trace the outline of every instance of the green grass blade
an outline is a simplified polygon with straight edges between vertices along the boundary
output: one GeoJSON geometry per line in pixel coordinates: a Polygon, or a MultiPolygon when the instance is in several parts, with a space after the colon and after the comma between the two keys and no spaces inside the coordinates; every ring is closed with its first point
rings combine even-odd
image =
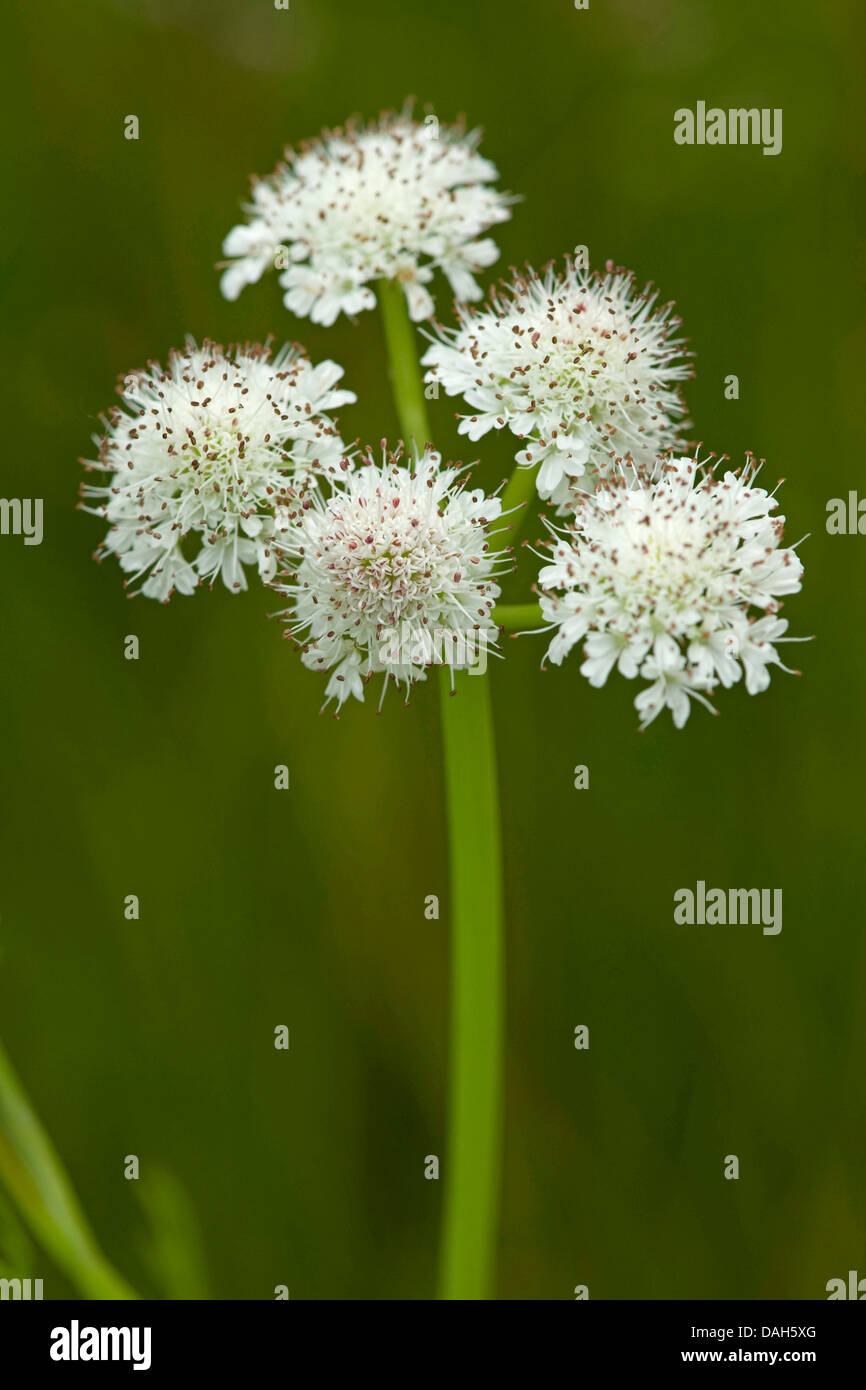
{"type": "Polygon", "coordinates": [[[87,1299],[134,1299],[137,1295],[111,1266],[99,1250],[71,1184],[49,1139],[29,1102],[5,1052],[0,1044],[0,1179],[32,1234],[87,1299]]]}

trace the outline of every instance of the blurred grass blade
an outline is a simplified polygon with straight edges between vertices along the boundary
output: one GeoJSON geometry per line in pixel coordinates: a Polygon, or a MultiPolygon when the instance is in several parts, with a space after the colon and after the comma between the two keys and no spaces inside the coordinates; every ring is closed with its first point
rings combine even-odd
{"type": "Polygon", "coordinates": [[[0,1277],[39,1277],[36,1268],[35,1249],[26,1229],[19,1219],[13,1206],[0,1187],[0,1277]]]}
{"type": "Polygon", "coordinates": [[[210,1298],[202,1239],[195,1209],[182,1183],[167,1169],[149,1166],[149,1177],[135,1186],[148,1218],[150,1229],[147,1257],[151,1269],[166,1297],[172,1300],[201,1300],[210,1298]]]}
{"type": "Polygon", "coordinates": [[[0,1044],[0,1178],[30,1231],[85,1297],[95,1299],[131,1299],[137,1296],[100,1252],[74,1191],[49,1140],[29,1102],[3,1049],[0,1044]]]}

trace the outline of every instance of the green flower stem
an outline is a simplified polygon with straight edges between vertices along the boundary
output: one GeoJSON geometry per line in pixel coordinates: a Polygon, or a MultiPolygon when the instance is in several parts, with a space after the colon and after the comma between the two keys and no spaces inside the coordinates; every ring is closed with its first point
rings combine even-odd
{"type": "Polygon", "coordinates": [[[31,1106],[4,1051],[0,1045],[0,1178],[34,1236],[87,1299],[127,1300],[138,1297],[103,1256],[97,1245],[71,1184],[49,1139],[31,1106]]]}
{"type": "MultiPolygon", "coordinates": [[[[489,679],[482,675],[455,673],[455,696],[451,695],[451,668],[440,669],[442,726],[451,887],[451,995],[448,1130],[444,1177],[444,1203],[439,1298],[451,1300],[492,1299],[499,1205],[502,1130],[504,979],[502,860],[496,762],[489,679]]],[[[383,311],[392,382],[401,428],[420,445],[429,441],[426,406],[416,354],[417,345],[400,285],[380,283],[378,288],[383,311]]]]}
{"type": "Polygon", "coordinates": [[[413,439],[420,455],[430,438],[426,401],[418,356],[418,347],[415,327],[409,317],[405,294],[399,281],[378,281],[377,292],[382,311],[393,391],[404,442],[408,446],[413,439]]]}
{"type": "Polygon", "coordinates": [[[452,988],[450,1041],[449,1141],[445,1159],[443,1240],[438,1297],[449,1300],[482,1300],[492,1298],[499,1205],[503,1108],[504,954],[502,863],[496,761],[489,678],[457,672],[453,697],[449,669],[440,670],[442,723],[451,871],[451,960],[452,988]]]}
{"type": "Polygon", "coordinates": [[[544,624],[540,604],[524,604],[502,605],[496,606],[491,615],[493,622],[511,632],[536,628],[544,624]]]}
{"type": "Polygon", "coordinates": [[[516,508],[511,515],[504,518],[504,524],[511,527],[509,541],[513,541],[530,512],[530,503],[535,496],[538,468],[517,466],[513,471],[502,498],[502,512],[504,513],[516,508]]]}

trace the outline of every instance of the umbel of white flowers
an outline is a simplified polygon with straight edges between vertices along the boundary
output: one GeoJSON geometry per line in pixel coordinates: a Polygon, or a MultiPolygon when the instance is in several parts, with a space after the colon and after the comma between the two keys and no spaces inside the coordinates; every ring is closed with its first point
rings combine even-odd
{"type": "Polygon", "coordinates": [[[244,565],[255,563],[265,582],[275,575],[274,510],[288,486],[334,475],[342,468],[346,449],[327,412],[356,399],[353,392],[336,388],[344,370],[331,360],[314,367],[297,347],[284,347],[273,359],[267,346],[222,347],[206,340],[200,348],[189,338],[184,350],[171,352],[166,369],[152,362],[146,370],[127,376],[119,388],[123,404],[103,420],[104,434],[94,437],[100,456],[84,466],[110,474],[107,484],[82,484],[83,508],[107,520],[110,529],[96,556],[112,552],[143,595],[165,601],[176,591],[188,596],[202,580],[211,583],[219,575],[231,591],[246,589],[244,565]]]}
{"type": "Polygon", "coordinates": [[[489,526],[500,516],[501,501],[466,487],[465,469],[443,465],[439,454],[430,448],[408,460],[388,452],[383,440],[381,464],[368,457],[365,463],[336,481],[329,497],[304,488],[285,509],[278,544],[288,563],[287,574],[274,585],[292,601],[284,615],[288,635],[301,644],[303,663],[311,669],[330,673],[324,702],[336,701],[338,710],[351,695],[363,702],[365,682],[375,673],[383,673],[382,700],[391,678],[406,689],[425,678],[430,665],[446,665],[455,670],[477,665],[480,651],[499,637],[491,613],[500,591],[496,577],[511,564],[509,552],[493,548],[489,526]]]}
{"type": "Polygon", "coordinates": [[[459,430],[475,441],[492,429],[507,428],[527,445],[515,455],[519,465],[536,469],[538,495],[567,511],[576,480],[583,491],[619,459],[644,464],[676,444],[686,411],[677,384],[691,374],[670,304],[660,308],[650,287],[637,293],[632,275],[608,263],[606,273],[584,271],[567,261],[562,274],[549,267],[542,276],[531,270],[493,292],[488,306],[478,309],[458,305],[458,325],[454,330],[436,325],[438,336],[424,356],[428,381],[440,383],[449,396],[461,395],[473,413],[462,417],[459,430]]]}
{"type": "Polygon", "coordinates": [[[614,666],[628,679],[639,677],[650,683],[634,699],[644,728],[667,705],[678,729],[687,721],[692,697],[712,709],[707,697],[719,683],[728,688],[744,675],[747,692],[755,694],[768,688],[770,664],[782,665],[774,644],[784,640],[788,622],[778,617],[781,597],[801,589],[802,566],[793,548],[781,547],[785,517],[769,515],[776,506],[775,497],[754,484],[757,468],[750,457],[743,469],[716,478],[712,469],[691,458],[665,458],[649,469],[627,468],[581,499],[570,528],[555,538],[553,562],[541,568],[542,615],[556,630],[548,650],[549,659],[559,665],[575,644],[585,638],[582,672],[594,687],[603,685],[614,666]]]}
{"type": "Polygon", "coordinates": [[[285,151],[284,161],[268,179],[254,181],[247,222],[232,228],[222,247],[229,261],[222,278],[222,292],[231,300],[269,268],[279,267],[285,306],[298,316],[329,326],[341,312],[352,316],[377,304],[371,284],[380,278],[400,282],[405,292],[412,319],[430,318],[435,304],[427,287],[438,267],[459,299],[476,299],[482,294],[474,275],[497,260],[498,250],[491,238],[477,239],[489,228],[509,218],[511,197],[489,186],[498,176],[495,166],[476,151],[481,133],[439,123],[434,116],[419,124],[406,109],[400,114],[388,113],[367,127],[352,122],[302,147],[285,151]]]}
{"type": "MultiPolygon", "coordinates": [[[[775,497],[757,486],[754,461],[717,479],[713,466],[681,455],[685,412],[679,386],[692,373],[673,311],[612,263],[592,274],[566,260],[564,269],[518,275],[479,310],[458,304],[456,328],[433,324],[426,377],[467,402],[459,431],[473,440],[505,427],[524,443],[516,461],[564,519],[538,578],[551,662],[561,664],[576,643],[583,643],[582,673],[597,687],[613,671],[649,682],[635,699],[643,728],[666,706],[682,728],[693,698],[707,705],[714,688],[744,679],[750,694],[765,689],[788,625],[778,615],[781,597],[800,589],[802,567],[793,548],[784,548],[775,497]]],[[[314,367],[300,348],[229,347],[189,340],[184,350],[123,379],[121,406],[104,419],[98,458],[85,464],[109,477],[82,485],[83,507],[109,523],[96,557],[113,552],[138,593],[163,600],[220,576],[230,591],[246,588],[248,565],[290,601],[282,617],[307,666],[328,675],[324,700],[341,708],[376,672],[409,690],[433,665],[478,670],[500,631],[493,617],[501,573],[512,567],[510,551],[495,544],[502,502],[466,486],[466,473],[429,448],[405,461],[399,451],[356,465],[329,413],[356,397],[338,386],[343,369],[329,360],[314,367]]],[[[478,132],[413,119],[409,109],[366,126],[353,123],[292,151],[270,179],[255,183],[248,221],[228,234],[223,291],[230,299],[276,264],[290,310],[324,324],[375,305],[375,280],[399,282],[415,320],[432,315],[431,279],[440,268],[460,301],[481,297],[474,275],[495,260],[498,248],[482,232],[509,217],[512,198],[492,187],[497,170],[478,153],[478,132]]]]}

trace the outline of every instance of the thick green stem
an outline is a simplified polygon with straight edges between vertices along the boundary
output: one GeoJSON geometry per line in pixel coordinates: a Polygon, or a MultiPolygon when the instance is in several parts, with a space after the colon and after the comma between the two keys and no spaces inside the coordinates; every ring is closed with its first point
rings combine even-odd
{"type": "Polygon", "coordinates": [[[512,632],[538,628],[544,622],[539,604],[535,603],[525,604],[496,605],[491,616],[493,621],[507,631],[512,632]]]}
{"type": "MultiPolygon", "coordinates": [[[[456,695],[451,694],[452,668],[445,666],[440,669],[442,722],[451,886],[451,998],[448,1121],[449,1134],[444,1165],[444,1207],[439,1296],[451,1300],[481,1300],[493,1297],[494,1259],[498,1225],[502,1130],[504,972],[502,862],[495,748],[489,682],[485,674],[455,673],[456,695]]],[[[379,283],[395,400],[404,434],[421,447],[429,440],[425,400],[417,361],[415,336],[400,285],[379,283]]]]}
{"type": "Polygon", "coordinates": [[[450,1039],[449,1139],[444,1168],[444,1222],[439,1297],[450,1300],[492,1299],[500,1190],[503,1095],[504,993],[504,945],[501,842],[495,749],[489,678],[458,672],[455,694],[451,694],[450,671],[441,669],[442,721],[451,872],[451,959],[452,989],[450,1039]]]}
{"type": "Polygon", "coordinates": [[[513,509],[512,514],[504,518],[505,524],[511,527],[510,541],[513,541],[530,511],[530,503],[535,495],[538,468],[517,466],[511,476],[502,498],[502,512],[506,513],[513,509]]]}
{"type": "Polygon", "coordinates": [[[0,1178],[33,1234],[86,1298],[112,1300],[133,1299],[137,1296],[102,1255],[91,1232],[71,1184],[49,1139],[31,1106],[6,1055],[0,1046],[0,1178]]]}
{"type": "Polygon", "coordinates": [[[405,294],[401,285],[395,281],[380,281],[377,285],[377,292],[382,311],[393,391],[404,442],[408,446],[413,440],[420,454],[431,439],[423,386],[418,357],[418,346],[415,327],[409,317],[405,294]]]}

